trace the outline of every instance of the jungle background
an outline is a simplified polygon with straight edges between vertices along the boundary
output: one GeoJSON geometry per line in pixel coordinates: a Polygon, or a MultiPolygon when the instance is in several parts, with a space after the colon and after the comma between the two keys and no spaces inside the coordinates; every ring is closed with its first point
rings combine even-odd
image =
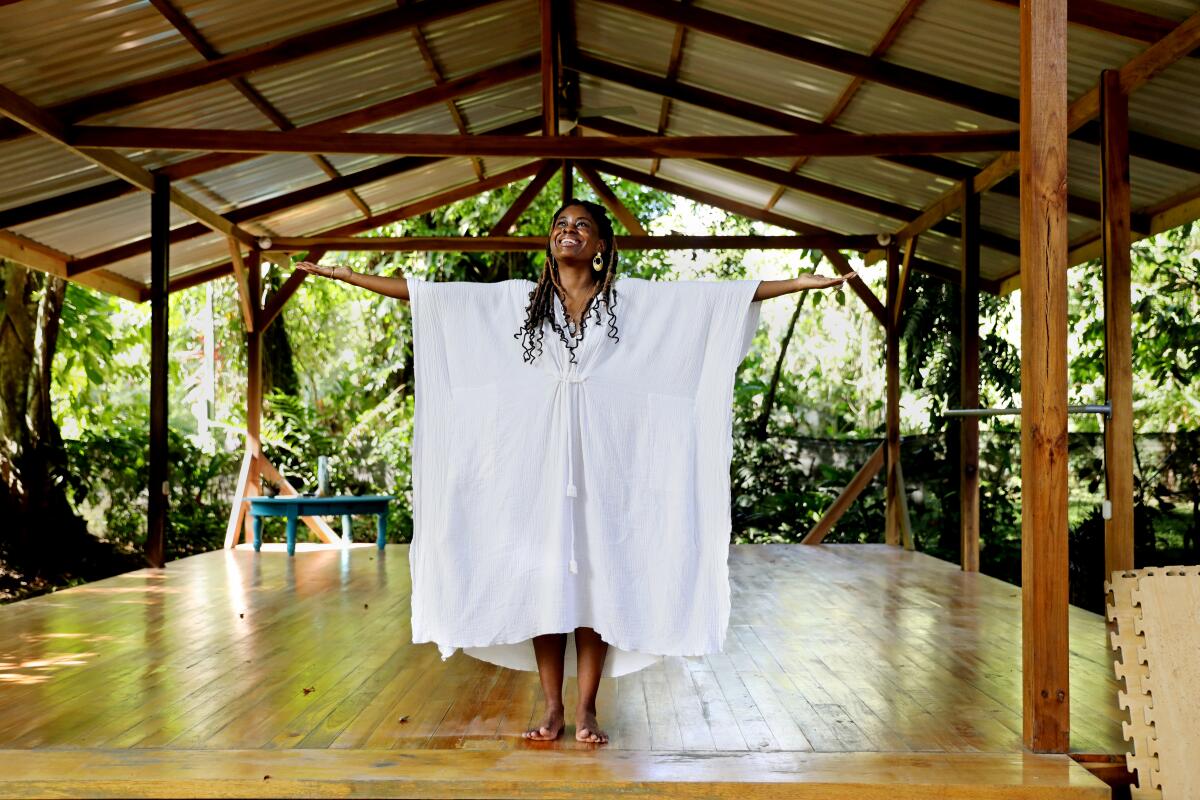
{"type": "MultiPolygon", "coordinates": [[[[0,260],[0,600],[18,599],[141,567],[146,527],[150,309],[0,260]]],[[[854,295],[838,291],[791,294],[764,302],[760,327],[736,380],[731,484],[735,543],[799,542],[882,439],[884,424],[883,329],[854,295]]],[[[412,339],[408,304],[316,276],[307,279],[265,335],[263,449],[284,475],[314,489],[319,455],[329,456],[332,492],[396,494],[388,524],[391,542],[411,541],[412,339]]],[[[1135,408],[1136,556],[1138,566],[1200,562],[1200,226],[1191,224],[1134,245],[1133,266],[1135,408]]],[[[232,278],[170,294],[170,500],[167,557],[173,559],[221,547],[241,457],[244,428],[245,341],[232,278]]],[[[958,405],[958,299],[956,286],[916,273],[908,286],[902,341],[902,450],[916,549],[958,562],[957,428],[942,412],[958,405]]],[[[991,418],[981,423],[981,565],[983,572],[1013,583],[1020,581],[1020,430],[1015,418],[991,418]]],[[[1073,602],[1096,611],[1103,606],[1103,443],[1099,416],[1071,416],[1070,546],[1073,602]]],[[[805,270],[834,274],[817,252],[645,253],[621,253],[619,272],[659,279],[784,278],[805,270]]],[[[330,253],[322,263],[345,263],[360,271],[447,280],[492,281],[540,275],[541,254],[436,254],[330,253]]],[[[1071,404],[1104,403],[1101,266],[1093,261],[1070,271],[1069,355],[1071,404]]],[[[986,406],[1019,405],[1019,294],[981,297],[981,403],[986,406]]],[[[740,234],[784,231],[621,181],[613,188],[652,233],[740,234]]],[[[379,230],[374,235],[484,235],[522,189],[524,181],[379,230]]],[[[882,479],[877,477],[826,539],[831,542],[879,542],[884,530],[882,479]]],[[[524,215],[515,233],[542,236],[562,191],[556,177],[524,215]]],[[[878,297],[884,296],[884,266],[855,263],[878,297]]],[[[272,265],[264,281],[268,292],[281,285],[288,271],[272,265]]],[[[355,520],[357,537],[373,540],[373,519],[355,520]]],[[[574,196],[596,199],[580,180],[574,196]]],[[[268,520],[266,538],[282,536],[268,520]]]]}

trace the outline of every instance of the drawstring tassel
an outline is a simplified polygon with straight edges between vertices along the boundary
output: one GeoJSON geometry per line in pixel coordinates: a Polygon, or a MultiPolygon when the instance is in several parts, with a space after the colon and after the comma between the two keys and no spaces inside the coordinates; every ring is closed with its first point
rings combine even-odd
{"type": "Polygon", "coordinates": [[[578,566],[576,561],[573,557],[569,562],[569,571],[572,573],[578,573],[578,566]]]}

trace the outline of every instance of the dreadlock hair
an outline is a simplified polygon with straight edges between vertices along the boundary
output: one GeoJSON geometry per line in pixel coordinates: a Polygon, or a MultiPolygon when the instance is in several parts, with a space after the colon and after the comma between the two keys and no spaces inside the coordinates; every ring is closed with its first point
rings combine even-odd
{"type": "Polygon", "coordinates": [[[561,206],[552,217],[551,232],[548,239],[543,270],[536,287],[530,292],[525,321],[513,338],[522,340],[524,362],[530,363],[542,354],[543,321],[547,321],[567,347],[570,363],[576,363],[575,352],[590,317],[594,311],[597,319],[601,319],[599,307],[596,303],[598,297],[608,311],[609,322],[607,335],[614,341],[618,341],[615,311],[617,293],[613,284],[616,273],[617,255],[612,224],[603,206],[589,201],[572,199],[561,206]],[[587,210],[599,228],[601,240],[606,246],[601,256],[604,263],[596,282],[596,290],[586,303],[581,318],[578,338],[571,336],[558,324],[554,313],[553,296],[557,293],[565,311],[567,296],[560,279],[559,266],[552,254],[550,243],[554,224],[565,209],[572,206],[580,206],[587,210]]]}

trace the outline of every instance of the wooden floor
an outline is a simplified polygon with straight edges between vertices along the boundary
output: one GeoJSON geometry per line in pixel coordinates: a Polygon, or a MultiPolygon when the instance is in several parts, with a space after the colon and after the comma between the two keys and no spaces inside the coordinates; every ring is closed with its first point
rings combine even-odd
{"type": "MultiPolygon", "coordinates": [[[[725,653],[696,662],[671,657],[655,667],[601,683],[598,718],[611,737],[606,746],[575,742],[573,723],[556,743],[527,743],[519,734],[541,715],[537,674],[503,669],[458,653],[443,664],[433,644],[410,645],[408,547],[391,545],[382,555],[372,547],[255,553],[247,549],[213,552],[0,608],[0,795],[48,794],[105,795],[406,794],[432,796],[596,793],[603,784],[622,793],[664,793],[668,785],[695,796],[844,796],[852,784],[863,797],[929,796],[931,783],[946,797],[1108,797],[1107,789],[1068,758],[1033,756],[1020,746],[1020,589],[923,555],[880,546],[735,545],[729,559],[734,602],[725,653]]],[[[1072,747],[1077,753],[1125,753],[1103,622],[1098,615],[1071,609],[1072,747]]],[[[568,678],[564,700],[573,709],[576,685],[568,678]]]]}

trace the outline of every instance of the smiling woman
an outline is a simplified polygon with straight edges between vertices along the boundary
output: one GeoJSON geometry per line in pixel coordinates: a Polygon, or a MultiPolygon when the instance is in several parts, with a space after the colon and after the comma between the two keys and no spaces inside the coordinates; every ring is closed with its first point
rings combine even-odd
{"type": "Polygon", "coordinates": [[[556,739],[564,728],[563,680],[577,675],[576,739],[607,742],[595,717],[600,677],[616,677],[651,665],[665,656],[696,657],[723,651],[731,607],[727,565],[730,536],[729,477],[734,372],[751,345],[762,299],[800,290],[838,285],[853,275],[830,279],[805,274],[788,280],[654,281],[618,275],[614,229],[602,205],[571,200],[551,217],[540,279],[477,283],[363,276],[345,268],[300,264],[301,268],[411,302],[415,377],[413,461],[413,538],[409,548],[413,643],[435,642],[444,661],[460,649],[471,658],[541,674],[546,712],[539,726],[524,732],[528,739],[556,739]]]}

